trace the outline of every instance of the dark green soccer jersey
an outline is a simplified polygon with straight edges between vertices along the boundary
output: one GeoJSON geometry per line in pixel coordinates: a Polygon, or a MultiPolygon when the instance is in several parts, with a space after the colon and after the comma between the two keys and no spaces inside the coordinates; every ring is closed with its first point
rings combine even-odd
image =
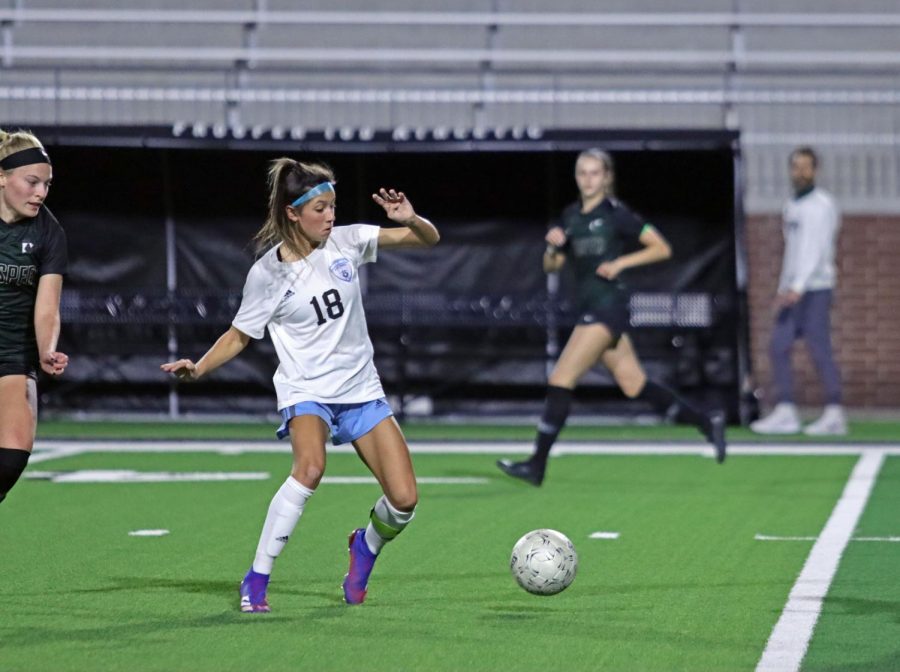
{"type": "Polygon", "coordinates": [[[581,203],[574,203],[563,211],[559,225],[564,229],[568,241],[562,249],[574,270],[577,293],[578,312],[584,312],[626,302],[628,297],[626,288],[618,278],[611,281],[597,275],[596,270],[602,263],[612,261],[622,255],[628,247],[637,243],[644,225],[642,221],[624,205],[608,197],[588,213],[581,213],[581,203]]]}
{"type": "Polygon", "coordinates": [[[0,363],[35,364],[38,360],[34,326],[34,311],[39,277],[48,274],[65,274],[67,270],[67,247],[64,231],[50,211],[43,206],[36,217],[9,224],[0,219],[0,363]]]}

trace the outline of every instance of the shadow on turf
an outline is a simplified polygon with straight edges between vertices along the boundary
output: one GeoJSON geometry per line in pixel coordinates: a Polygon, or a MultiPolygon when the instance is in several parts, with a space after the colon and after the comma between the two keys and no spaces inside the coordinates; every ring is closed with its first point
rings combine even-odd
{"type": "MultiPolygon", "coordinates": [[[[121,591],[134,591],[161,590],[181,594],[203,594],[223,597],[236,608],[240,576],[233,581],[211,580],[192,580],[139,577],[110,577],[111,584],[96,588],[67,590],[61,592],[77,594],[106,593],[121,591]]],[[[286,595],[321,598],[344,605],[340,587],[340,578],[334,581],[334,588],[327,590],[303,590],[292,588],[286,582],[273,582],[271,592],[286,595]]]]}
{"type": "MultiPolygon", "coordinates": [[[[237,591],[240,581],[170,579],[158,577],[110,577],[110,583],[103,587],[62,591],[73,594],[86,594],[120,592],[135,592],[159,590],[181,595],[202,594],[221,597],[237,611],[237,591]]],[[[323,590],[301,589],[286,581],[272,583],[270,593],[277,600],[278,596],[314,598],[335,603],[335,607],[318,605],[312,609],[322,612],[320,617],[332,617],[346,611],[338,579],[333,586],[323,590]]],[[[496,573],[468,573],[451,577],[436,574],[415,576],[415,580],[428,584],[447,580],[496,578],[496,573]]],[[[384,590],[390,590],[389,585],[398,583],[406,584],[410,578],[383,577],[382,586],[384,590]]],[[[540,599],[526,594],[513,586],[510,594],[527,600],[540,599]]],[[[404,595],[400,600],[407,603],[432,600],[432,597],[417,598],[404,595]]],[[[490,602],[496,600],[496,596],[485,595],[481,599],[470,597],[469,602],[490,602]]],[[[544,612],[557,610],[555,605],[543,604],[537,610],[544,612]]],[[[504,606],[495,606],[488,609],[502,612],[511,608],[504,606]]],[[[505,618],[513,618],[516,614],[506,613],[499,616],[505,618]]],[[[370,608],[378,605],[366,605],[370,608]]]]}
{"type": "MultiPolygon", "coordinates": [[[[182,632],[186,629],[194,629],[219,628],[230,623],[259,620],[250,618],[238,611],[235,604],[235,609],[230,612],[178,618],[168,614],[149,619],[144,618],[111,624],[105,623],[95,627],[86,627],[75,624],[64,627],[45,626],[10,629],[5,635],[17,648],[34,646],[43,647],[55,642],[69,644],[76,641],[85,642],[100,642],[108,644],[109,648],[119,649],[128,642],[145,642],[149,635],[182,632]]],[[[22,667],[8,669],[35,669],[22,667]]]]}
{"type": "Polygon", "coordinates": [[[811,672],[886,672],[900,670],[900,651],[874,661],[864,661],[849,664],[844,662],[834,665],[825,665],[809,664],[804,663],[804,670],[808,670],[811,672]]]}
{"type": "Polygon", "coordinates": [[[900,624],[900,602],[896,601],[856,598],[836,597],[828,596],[827,603],[829,609],[835,607],[841,610],[840,614],[847,615],[872,616],[873,615],[881,614],[893,617],[893,621],[900,624]]]}
{"type": "Polygon", "coordinates": [[[182,593],[207,594],[211,595],[229,593],[236,593],[240,582],[240,577],[234,581],[186,580],[181,580],[162,578],[134,577],[110,577],[109,581],[113,584],[101,587],[93,588],[75,589],[63,592],[74,593],[107,593],[117,591],[137,591],[151,589],[167,589],[182,593]]]}

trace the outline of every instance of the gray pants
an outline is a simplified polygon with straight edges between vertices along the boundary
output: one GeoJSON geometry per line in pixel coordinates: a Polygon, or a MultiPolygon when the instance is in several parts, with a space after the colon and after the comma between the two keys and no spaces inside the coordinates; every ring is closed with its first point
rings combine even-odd
{"type": "Polygon", "coordinates": [[[805,292],[797,304],[782,309],[777,315],[770,345],[770,355],[775,381],[778,402],[794,402],[793,378],[790,362],[791,349],[795,339],[804,339],[823,384],[827,404],[840,404],[842,395],[840,377],[833,355],[830,328],[830,310],[832,299],[832,289],[805,292]]]}

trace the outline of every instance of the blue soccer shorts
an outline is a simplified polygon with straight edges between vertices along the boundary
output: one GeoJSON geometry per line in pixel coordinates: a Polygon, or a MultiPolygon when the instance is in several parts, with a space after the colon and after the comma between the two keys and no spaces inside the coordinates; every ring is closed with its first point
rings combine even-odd
{"type": "Polygon", "coordinates": [[[357,403],[324,403],[308,401],[298,403],[280,410],[283,422],[276,432],[279,440],[289,436],[288,426],[292,418],[303,415],[314,415],[320,417],[330,429],[332,444],[339,445],[351,442],[365,435],[384,419],[393,415],[390,406],[383,397],[372,401],[357,403]]]}

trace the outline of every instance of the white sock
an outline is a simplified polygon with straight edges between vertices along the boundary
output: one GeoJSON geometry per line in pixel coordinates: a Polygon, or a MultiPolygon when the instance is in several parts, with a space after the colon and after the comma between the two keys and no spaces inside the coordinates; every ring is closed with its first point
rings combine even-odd
{"type": "Polygon", "coordinates": [[[415,515],[415,510],[406,512],[396,509],[388,500],[386,496],[382,496],[376,503],[371,512],[370,519],[365,532],[365,540],[370,551],[377,555],[386,543],[394,538],[405,528],[415,515]]]}
{"type": "Polygon", "coordinates": [[[270,504],[252,566],[254,572],[265,574],[271,574],[275,558],[280,554],[293,531],[303,511],[306,501],[314,494],[314,490],[308,489],[290,475],[273,498],[270,504]]]}

